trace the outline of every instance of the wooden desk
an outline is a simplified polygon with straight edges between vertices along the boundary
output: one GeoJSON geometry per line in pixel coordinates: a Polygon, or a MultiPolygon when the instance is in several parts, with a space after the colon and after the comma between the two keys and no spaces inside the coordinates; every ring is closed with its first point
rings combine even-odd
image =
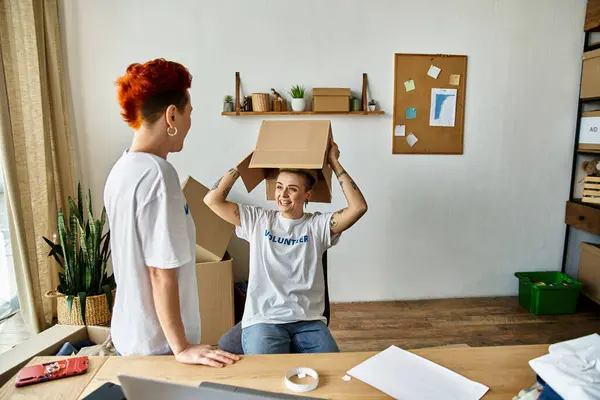
{"type": "MultiPolygon", "coordinates": [[[[246,356],[234,366],[218,369],[200,366],[184,365],[176,362],[172,356],[140,357],[109,357],[108,359],[94,360],[94,364],[100,364],[100,369],[87,373],[88,383],[84,390],[79,390],[80,385],[67,396],[57,397],[59,381],[44,383],[30,387],[36,398],[59,398],[70,399],[83,398],[107,381],[118,383],[118,374],[125,374],[197,386],[204,380],[277,392],[292,393],[285,389],[283,378],[285,371],[297,366],[304,366],[316,369],[320,375],[320,383],[317,389],[309,393],[311,396],[333,399],[389,399],[385,394],[356,379],[346,382],[341,379],[348,370],[376,353],[358,353],[273,355],[255,356],[246,356]],[[56,384],[56,388],[49,388],[56,384]]],[[[447,348],[414,350],[413,352],[471,379],[479,382],[491,388],[484,399],[510,399],[522,389],[535,383],[535,375],[527,361],[548,353],[548,345],[528,345],[479,348],[447,348]]],[[[65,379],[61,382],[73,389],[72,380],[83,377],[65,379]]],[[[20,389],[11,390],[10,394],[18,394],[20,389]]],[[[5,386],[0,393],[0,399],[5,392],[5,386]]],[[[14,380],[6,385],[15,384],[14,380]]]]}

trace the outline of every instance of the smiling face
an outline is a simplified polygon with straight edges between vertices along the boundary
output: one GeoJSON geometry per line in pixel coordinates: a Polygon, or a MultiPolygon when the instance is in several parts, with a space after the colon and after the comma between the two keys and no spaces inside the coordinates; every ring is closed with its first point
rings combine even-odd
{"type": "Polygon", "coordinates": [[[303,174],[289,171],[281,171],[278,176],[275,194],[275,200],[279,211],[289,216],[296,218],[300,218],[304,212],[303,210],[305,202],[309,200],[313,191],[308,189],[309,183],[303,174]]]}

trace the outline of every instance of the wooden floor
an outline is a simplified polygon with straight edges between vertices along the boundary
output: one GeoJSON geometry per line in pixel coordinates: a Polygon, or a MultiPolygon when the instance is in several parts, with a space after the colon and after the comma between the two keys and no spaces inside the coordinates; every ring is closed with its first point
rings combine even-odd
{"type": "Polygon", "coordinates": [[[579,300],[578,313],[569,315],[534,316],[520,306],[516,297],[477,298],[363,303],[335,303],[331,305],[332,315],[330,326],[333,335],[342,351],[379,351],[393,345],[408,349],[454,345],[467,345],[472,347],[526,344],[540,344],[553,343],[594,333],[600,333],[600,306],[581,296],[579,300]]]}
{"type": "MultiPolygon", "coordinates": [[[[600,332],[600,307],[582,296],[579,300],[578,313],[569,315],[543,316],[532,315],[520,306],[516,297],[507,297],[384,302],[362,303],[333,303],[330,329],[342,351],[379,351],[393,345],[408,349],[444,346],[494,346],[524,344],[548,344],[600,332]]],[[[21,316],[18,314],[0,324],[0,353],[27,339],[30,335],[24,325],[21,316]]]]}

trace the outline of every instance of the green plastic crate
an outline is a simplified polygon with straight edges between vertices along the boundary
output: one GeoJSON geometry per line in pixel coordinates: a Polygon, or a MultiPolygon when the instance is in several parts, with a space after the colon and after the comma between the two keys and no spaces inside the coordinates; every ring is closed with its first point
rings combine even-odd
{"type": "Polygon", "coordinates": [[[552,271],[550,272],[518,272],[514,274],[519,280],[519,304],[532,313],[537,315],[544,314],[568,314],[575,313],[578,299],[582,283],[561,272],[552,271]],[[534,282],[544,282],[547,286],[538,286],[534,282]],[[563,285],[563,281],[569,282],[568,286],[563,285]]]}

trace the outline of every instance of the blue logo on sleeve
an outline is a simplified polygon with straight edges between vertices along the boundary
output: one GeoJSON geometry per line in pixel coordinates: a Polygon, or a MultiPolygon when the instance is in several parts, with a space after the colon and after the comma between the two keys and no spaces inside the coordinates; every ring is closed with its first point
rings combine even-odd
{"type": "Polygon", "coordinates": [[[189,214],[189,210],[187,202],[184,207],[185,214],[187,215],[189,214]]]}

